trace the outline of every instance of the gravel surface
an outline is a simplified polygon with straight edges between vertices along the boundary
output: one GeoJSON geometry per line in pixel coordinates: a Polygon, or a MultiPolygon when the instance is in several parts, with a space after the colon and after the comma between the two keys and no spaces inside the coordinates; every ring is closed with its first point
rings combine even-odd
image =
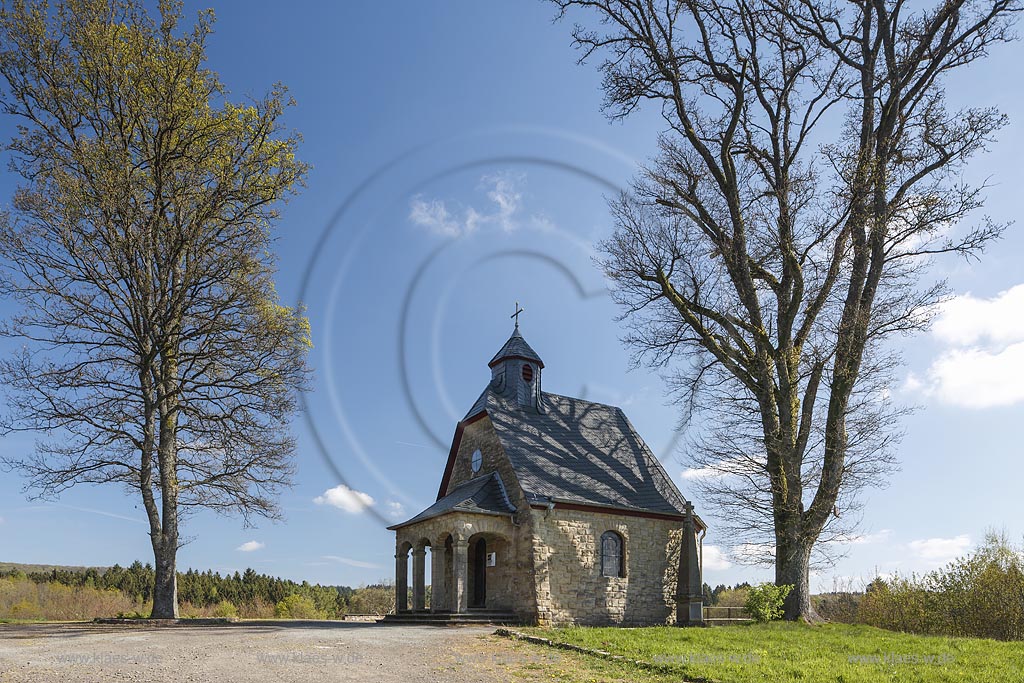
{"type": "Polygon", "coordinates": [[[510,680],[540,680],[547,669],[576,668],[559,653],[530,648],[491,636],[494,627],[443,627],[334,622],[269,623],[247,622],[229,625],[153,627],[87,624],[0,624],[0,683],[27,681],[57,681],[64,683],[107,681],[193,681],[200,683],[211,681],[380,681],[386,683],[440,681],[493,682],[510,680]]]}

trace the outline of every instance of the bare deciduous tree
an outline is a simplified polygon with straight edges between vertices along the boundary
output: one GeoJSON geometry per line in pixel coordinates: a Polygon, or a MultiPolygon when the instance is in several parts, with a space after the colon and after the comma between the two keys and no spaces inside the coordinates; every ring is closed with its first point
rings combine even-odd
{"type": "Polygon", "coordinates": [[[41,3],[13,3],[0,14],[0,71],[4,85],[2,108],[21,122],[10,147],[13,168],[25,181],[0,227],[3,262],[2,293],[22,305],[3,330],[24,343],[21,351],[0,364],[0,372],[10,391],[8,429],[40,433],[35,453],[6,461],[29,476],[29,486],[41,495],[56,495],[78,483],[115,483],[142,497],[155,559],[154,617],[177,617],[176,568],[180,519],[197,507],[250,516],[277,516],[275,493],[290,481],[294,445],[288,425],[307,374],[308,323],[301,312],[279,305],[274,289],[269,230],[279,204],[302,180],[306,167],[295,158],[297,135],[283,133],[279,120],[288,102],[281,88],[243,106],[229,102],[216,74],[203,67],[212,14],[202,13],[191,32],[180,33],[181,2],[163,1],[156,21],[135,0],[66,0],[51,8],[41,3]]]}
{"type": "Polygon", "coordinates": [[[1018,5],[1014,0],[947,0],[934,9],[917,9],[900,0],[832,4],[806,0],[555,0],[563,12],[575,7],[596,11],[602,28],[575,27],[574,36],[586,59],[601,52],[607,110],[615,118],[625,117],[645,100],[659,104],[668,127],[660,138],[660,153],[627,194],[611,202],[618,230],[604,246],[606,269],[625,312],[639,359],[669,368],[673,387],[688,406],[695,449],[691,453],[707,501],[716,507],[727,544],[755,549],[751,559],[775,563],[776,583],[795,585],[786,603],[786,618],[817,620],[808,592],[812,552],[851,533],[860,489],[883,483],[892,465],[901,409],[891,403],[888,390],[895,362],[891,336],[921,330],[944,291],[942,283],[928,284],[926,270],[934,254],[977,255],[1003,228],[984,219],[967,231],[956,226],[981,206],[981,188],[964,185],[960,174],[969,157],[982,150],[1005,119],[993,109],[947,110],[941,77],[985,55],[991,44],[1007,40],[1018,5]]]}

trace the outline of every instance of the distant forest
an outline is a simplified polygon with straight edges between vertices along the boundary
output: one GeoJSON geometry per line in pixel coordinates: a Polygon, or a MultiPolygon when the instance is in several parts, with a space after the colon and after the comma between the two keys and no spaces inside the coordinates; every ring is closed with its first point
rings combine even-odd
{"type": "MultiPolygon", "coordinates": [[[[250,567],[243,572],[224,575],[210,570],[202,572],[191,569],[178,574],[179,602],[203,615],[210,609],[229,603],[244,613],[266,612],[281,604],[307,606],[311,616],[322,618],[337,618],[347,614],[389,612],[393,605],[376,604],[393,593],[391,588],[383,585],[358,588],[302,583],[258,573],[250,567]],[[303,599],[300,603],[293,595],[303,599]]],[[[46,567],[11,565],[0,565],[0,579],[12,581],[29,581],[38,585],[58,585],[74,589],[105,591],[118,591],[133,604],[146,605],[151,603],[155,576],[153,566],[137,561],[127,567],[116,565],[108,568],[46,567]]],[[[279,608],[277,616],[290,616],[279,608]]]]}

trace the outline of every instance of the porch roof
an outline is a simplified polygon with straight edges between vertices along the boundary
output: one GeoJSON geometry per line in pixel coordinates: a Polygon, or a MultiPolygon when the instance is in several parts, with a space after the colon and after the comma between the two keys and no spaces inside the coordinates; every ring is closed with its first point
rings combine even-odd
{"type": "Polygon", "coordinates": [[[516,511],[516,507],[512,504],[507,495],[504,484],[498,472],[494,471],[469,480],[457,487],[453,491],[410,519],[388,527],[389,530],[395,530],[451,512],[460,512],[496,515],[510,515],[516,511]]]}

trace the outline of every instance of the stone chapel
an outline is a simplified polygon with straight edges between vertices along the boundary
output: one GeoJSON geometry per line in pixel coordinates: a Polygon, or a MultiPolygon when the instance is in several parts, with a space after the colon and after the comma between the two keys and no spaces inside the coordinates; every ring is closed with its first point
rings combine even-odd
{"type": "Polygon", "coordinates": [[[544,362],[520,334],[518,320],[511,336],[489,363],[491,381],[457,426],[435,503],[408,520],[388,528],[396,532],[396,614],[391,620],[460,621],[473,619],[547,625],[580,624],[701,624],[702,540],[706,528],[620,408],[546,392],[542,388],[544,362]],[[431,578],[429,606],[426,599],[425,566],[429,547],[431,578]]]}

